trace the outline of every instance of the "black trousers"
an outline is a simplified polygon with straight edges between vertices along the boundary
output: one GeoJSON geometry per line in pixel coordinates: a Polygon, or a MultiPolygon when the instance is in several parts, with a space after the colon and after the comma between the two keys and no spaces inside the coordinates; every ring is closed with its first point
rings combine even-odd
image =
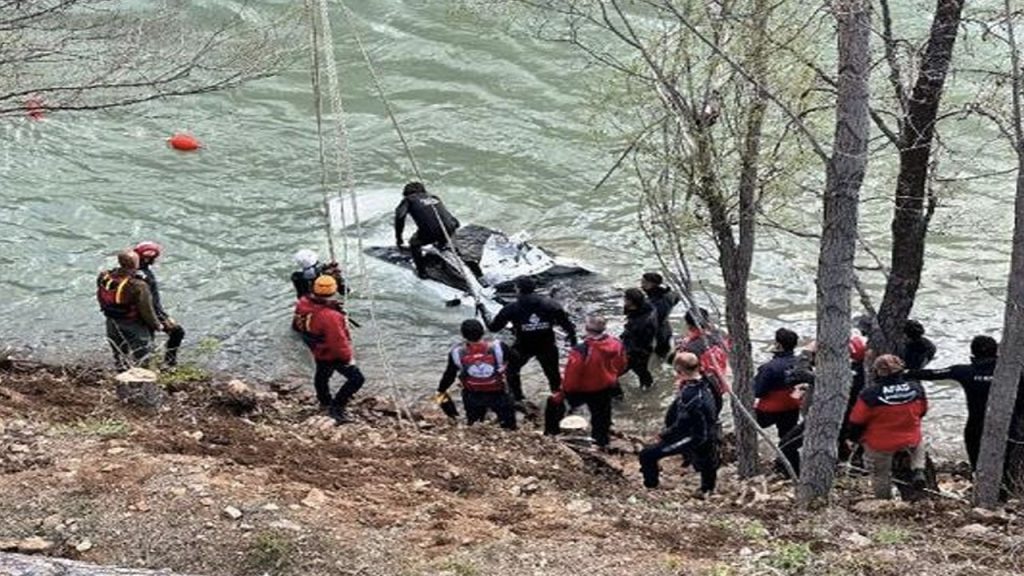
{"type": "Polygon", "coordinates": [[[976,470],[977,463],[980,452],[980,448],[983,432],[984,418],[972,418],[969,416],[963,432],[964,442],[972,472],[976,470]]]}
{"type": "Polygon", "coordinates": [[[626,372],[633,371],[638,378],[641,389],[647,389],[653,387],[654,378],[650,371],[648,366],[651,354],[650,350],[635,350],[627,352],[628,360],[626,372]]]}
{"type": "Polygon", "coordinates": [[[655,341],[656,341],[654,352],[660,358],[666,358],[672,348],[672,330],[666,317],[664,324],[660,325],[655,341]]]}
{"type": "Polygon", "coordinates": [[[314,386],[319,404],[324,407],[333,404],[339,407],[344,407],[350,399],[364,384],[365,378],[357,366],[339,361],[315,361],[314,386]],[[334,397],[332,403],[329,382],[335,372],[341,373],[346,380],[334,397]]]}
{"type": "Polygon", "coordinates": [[[166,346],[165,357],[164,362],[166,366],[173,367],[177,365],[177,356],[179,348],[185,336],[185,331],[183,327],[176,324],[172,329],[167,332],[168,338],[166,346]]]}
{"type": "Polygon", "coordinates": [[[512,398],[507,392],[474,392],[463,389],[462,394],[463,405],[466,412],[467,424],[471,425],[477,422],[483,421],[488,410],[493,411],[497,417],[500,425],[503,429],[515,430],[517,426],[512,398]]]}
{"type": "Polygon", "coordinates": [[[142,364],[152,351],[153,333],[148,326],[140,321],[128,320],[118,320],[106,318],[106,337],[113,353],[116,368],[120,371],[142,364]]]}
{"type": "Polygon", "coordinates": [[[447,242],[443,238],[439,239],[425,238],[421,237],[418,230],[408,241],[409,248],[417,274],[421,276],[425,273],[425,265],[423,253],[423,247],[432,244],[440,250],[447,246],[447,242]]]}
{"type": "Polygon", "coordinates": [[[757,424],[762,428],[776,427],[780,440],[786,437],[797,425],[800,414],[799,410],[794,410],[783,412],[764,412],[759,410],[755,410],[757,424]]]}
{"type": "Polygon", "coordinates": [[[534,348],[513,346],[507,369],[507,380],[509,388],[514,400],[519,401],[524,400],[521,378],[521,370],[529,360],[535,357],[539,362],[547,380],[551,392],[558,390],[561,385],[561,377],[559,365],[559,353],[556,345],[552,342],[550,345],[534,348]]]}
{"type": "MultiPolygon", "coordinates": [[[[573,409],[586,404],[591,417],[591,435],[597,445],[603,447],[608,445],[610,441],[610,431],[612,423],[612,402],[613,392],[610,388],[602,391],[586,393],[573,393],[565,395],[565,402],[573,409]]],[[[560,410],[552,408],[545,411],[545,435],[556,435],[560,432],[559,423],[565,412],[564,408],[560,410]]]]}
{"type": "Polygon", "coordinates": [[[659,461],[664,458],[675,455],[684,455],[685,459],[701,474],[700,491],[705,492],[711,492],[715,489],[719,464],[717,441],[712,438],[696,446],[692,446],[688,443],[682,444],[663,441],[644,447],[639,454],[639,459],[645,487],[654,488],[659,485],[659,461]]]}

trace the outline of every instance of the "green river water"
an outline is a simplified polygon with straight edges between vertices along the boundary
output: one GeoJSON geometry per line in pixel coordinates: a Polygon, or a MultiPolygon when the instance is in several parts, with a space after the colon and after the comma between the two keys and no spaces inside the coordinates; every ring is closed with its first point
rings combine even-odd
{"type": "MultiPolygon", "coordinates": [[[[51,360],[107,359],[101,319],[93,297],[95,272],[111,265],[114,251],[141,239],[157,239],[167,251],[158,268],[166,307],[188,331],[184,357],[256,379],[306,379],[312,365],[301,343],[290,335],[292,253],[304,246],[327,252],[321,221],[315,129],[307,61],[300,58],[291,70],[233,91],[92,114],[54,114],[42,123],[14,117],[0,122],[0,341],[51,360]],[[180,154],[167,148],[164,139],[176,130],[192,130],[206,145],[199,154],[180,154]],[[199,341],[216,340],[216,350],[200,352],[199,341]]],[[[635,223],[636,193],[625,178],[591,192],[613,158],[613,143],[596,140],[587,86],[594,74],[570,47],[546,43],[461,14],[444,1],[352,0],[351,5],[428,183],[462,220],[511,231],[528,230],[535,242],[598,269],[614,286],[628,286],[656,262],[635,223]]],[[[941,349],[935,365],[966,360],[970,336],[999,331],[1012,220],[1013,175],[950,184],[935,219],[917,314],[941,349]]],[[[349,306],[365,327],[355,332],[358,361],[368,376],[367,392],[387,392],[365,289],[375,290],[380,336],[399,385],[409,397],[424,397],[432,391],[466,308],[446,308],[408,272],[370,259],[359,276],[354,235],[348,236],[349,266],[363,290],[349,306]]],[[[336,14],[335,40],[366,245],[391,243],[390,212],[411,174],[339,10],[336,14]]],[[[803,337],[813,333],[815,243],[768,231],[760,239],[750,291],[756,357],[765,359],[772,331],[791,323],[803,337]]],[[[1012,166],[993,132],[976,122],[950,123],[945,136],[959,154],[940,168],[948,176],[972,175],[1012,166]]],[[[874,165],[865,192],[865,235],[885,255],[894,158],[886,168],[874,165]]],[[[964,412],[960,390],[941,384],[932,388],[933,409],[927,421],[928,434],[956,453],[964,412]]],[[[819,201],[811,197],[786,209],[810,223],[817,219],[819,201]]],[[[695,249],[698,271],[715,292],[714,265],[695,249]]],[[[663,396],[636,394],[643,414],[654,411],[663,396]]],[[[530,367],[526,386],[540,390],[540,372],[530,367]]],[[[865,280],[879,298],[882,279],[867,274],[865,280]]],[[[662,375],[662,392],[668,393],[668,373],[662,375]]]]}

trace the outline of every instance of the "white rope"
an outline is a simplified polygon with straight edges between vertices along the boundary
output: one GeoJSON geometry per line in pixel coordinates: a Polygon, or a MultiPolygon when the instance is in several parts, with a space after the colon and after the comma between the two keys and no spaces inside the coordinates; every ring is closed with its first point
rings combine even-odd
{"type": "MultiPolygon", "coordinates": [[[[333,37],[327,0],[318,0],[320,32],[323,41],[320,47],[323,53],[323,62],[327,79],[331,115],[334,127],[334,156],[335,166],[342,189],[341,196],[347,191],[354,196],[354,178],[350,160],[348,133],[344,121],[344,110],[334,53],[333,37]]],[[[343,235],[343,261],[346,267],[349,261],[347,234],[343,235]]],[[[339,203],[342,225],[346,227],[344,201],[339,203]]],[[[357,228],[357,236],[359,240],[360,263],[362,258],[361,236],[357,228]]],[[[359,228],[358,219],[355,224],[359,228]]]]}
{"type": "MultiPolygon", "coordinates": [[[[323,207],[326,217],[324,221],[330,259],[335,260],[335,250],[330,219],[330,205],[327,181],[328,175],[326,167],[325,144],[325,137],[323,127],[319,53],[321,44],[315,19],[315,15],[312,9],[311,0],[305,0],[305,11],[309,21],[311,65],[311,83],[313,92],[318,146],[318,156],[320,168],[320,185],[323,198],[323,207]]],[[[344,223],[344,212],[341,217],[344,223]]]]}
{"type": "MultiPolygon", "coordinates": [[[[364,280],[364,292],[369,300],[370,323],[384,376],[389,385],[400,425],[404,416],[417,426],[410,410],[399,391],[395,371],[384,343],[376,309],[377,305],[376,291],[367,272],[363,250],[363,231],[358,212],[358,205],[355,187],[354,173],[352,167],[347,128],[345,124],[345,115],[337,71],[337,64],[334,56],[333,37],[327,0],[319,0],[320,32],[323,38],[324,61],[330,94],[331,111],[334,122],[335,150],[335,163],[342,186],[342,200],[340,207],[344,223],[344,195],[347,193],[351,205],[357,241],[357,256],[360,275],[364,280]]],[[[345,248],[345,257],[347,266],[348,258],[346,241],[345,248]]]]}
{"type": "MultiPolygon", "coordinates": [[[[343,0],[337,0],[348,20],[351,31],[368,69],[376,91],[384,107],[386,113],[398,137],[412,169],[417,179],[422,182],[423,178],[410,145],[398,121],[382,83],[355,23],[355,17],[343,0]]],[[[458,249],[436,207],[432,205],[432,210],[448,245],[455,256],[453,264],[462,276],[473,299],[477,309],[479,309],[483,298],[480,293],[479,284],[458,253],[458,249]]]]}

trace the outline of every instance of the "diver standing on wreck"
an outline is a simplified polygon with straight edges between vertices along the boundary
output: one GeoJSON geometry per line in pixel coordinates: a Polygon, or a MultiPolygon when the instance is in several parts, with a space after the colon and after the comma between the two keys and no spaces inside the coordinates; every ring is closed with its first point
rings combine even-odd
{"type": "Polygon", "coordinates": [[[403,235],[406,216],[411,216],[418,228],[409,240],[408,246],[419,278],[426,278],[422,247],[431,244],[440,249],[447,246],[447,240],[460,226],[459,221],[447,209],[439,197],[428,193],[421,182],[414,181],[406,184],[403,190],[403,198],[395,210],[394,225],[396,244],[401,249],[404,245],[403,235]]]}

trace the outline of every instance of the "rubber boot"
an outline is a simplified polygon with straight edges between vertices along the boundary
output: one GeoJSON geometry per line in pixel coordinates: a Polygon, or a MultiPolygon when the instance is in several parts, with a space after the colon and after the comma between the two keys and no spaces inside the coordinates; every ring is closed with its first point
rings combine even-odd
{"type": "Polygon", "coordinates": [[[332,402],[328,410],[328,415],[334,420],[336,425],[340,425],[352,422],[346,411],[346,407],[348,400],[347,398],[341,399],[336,398],[334,402],[332,402]]]}

